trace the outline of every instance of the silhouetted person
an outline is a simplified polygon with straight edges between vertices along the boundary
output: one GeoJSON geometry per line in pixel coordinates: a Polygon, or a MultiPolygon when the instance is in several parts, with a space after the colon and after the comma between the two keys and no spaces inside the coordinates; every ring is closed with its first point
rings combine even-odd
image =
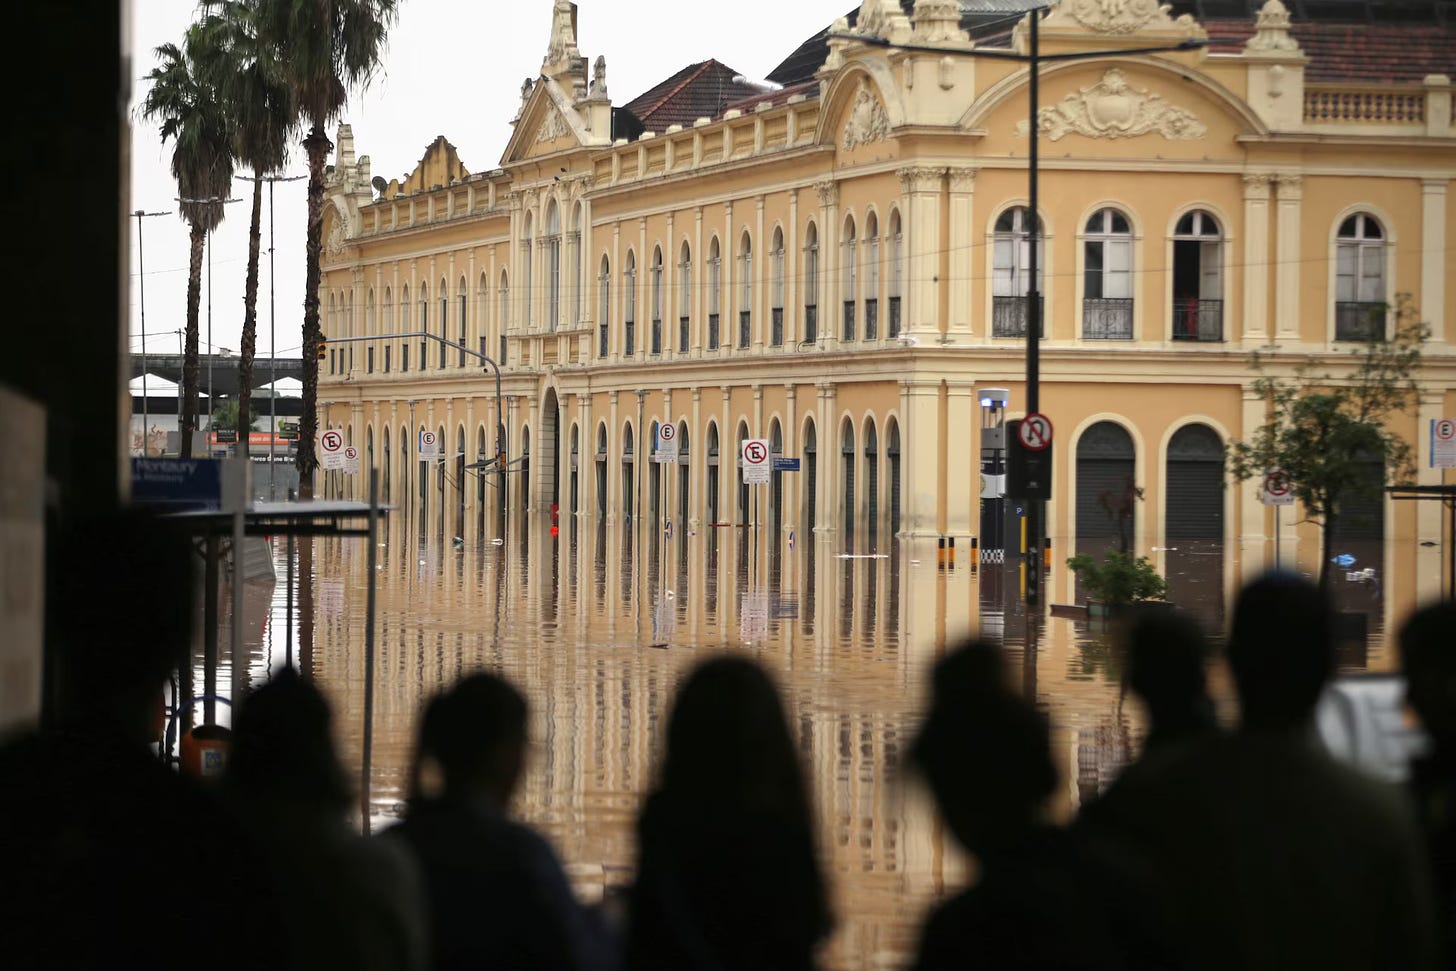
{"type": "Polygon", "coordinates": [[[1214,707],[1206,688],[1205,663],[1208,656],[1207,638],[1198,622],[1185,612],[1160,612],[1139,615],[1126,634],[1126,685],[1146,707],[1149,724],[1143,751],[1154,750],[1166,744],[1189,740],[1218,730],[1214,707]]]}
{"type": "Polygon", "coordinates": [[[56,649],[54,657],[55,720],[52,728],[13,739],[0,750],[0,874],[7,902],[0,909],[0,961],[7,969],[144,968],[187,960],[223,968],[273,968],[288,954],[275,931],[281,912],[248,834],[211,792],[164,764],[148,746],[160,738],[163,685],[176,666],[187,661],[195,621],[191,542],[166,521],[133,511],[76,520],[54,537],[49,552],[53,583],[47,621],[56,649]]]}
{"type": "Polygon", "coordinates": [[[576,901],[556,854],[539,834],[507,817],[508,808],[524,767],[528,704],[513,686],[489,673],[468,676],[430,702],[422,717],[414,771],[414,790],[404,822],[386,831],[385,838],[400,839],[413,850],[423,875],[430,914],[431,967],[438,969],[508,969],[526,971],[614,967],[617,955],[594,916],[576,901]]]}
{"type": "Polygon", "coordinates": [[[410,971],[424,967],[426,923],[423,890],[415,863],[406,848],[394,841],[368,839],[358,834],[347,820],[352,796],[333,746],[330,709],[323,695],[291,668],[285,668],[246,699],[237,713],[224,790],[264,847],[283,901],[294,966],[301,971],[332,967],[368,971],[410,971]]]}
{"type": "Polygon", "coordinates": [[[679,690],[667,726],[665,758],[657,788],[646,801],[638,823],[638,865],[629,903],[627,965],[634,971],[736,971],[814,968],[816,950],[832,926],[814,845],[813,825],[803,775],[777,690],[763,670],[747,659],[723,656],[699,664],[679,690]]]}
{"type": "Polygon", "coordinates": [[[1071,833],[1048,822],[1044,805],[1057,784],[1047,723],[1031,704],[1007,688],[999,648],[971,641],[945,657],[935,668],[931,706],[910,751],[911,764],[923,775],[952,834],[976,858],[976,883],[938,907],[924,926],[915,967],[918,971],[971,968],[1017,969],[1106,969],[1165,966],[1166,951],[1158,942],[1132,874],[1099,858],[1096,848],[1080,844],[1071,833]]]}
{"type": "Polygon", "coordinates": [[[1431,743],[1430,751],[1412,761],[1410,786],[1427,843],[1437,894],[1437,920],[1444,947],[1444,967],[1456,967],[1456,602],[1444,601],[1418,609],[1401,627],[1398,638],[1408,699],[1431,743]]]}
{"type": "Polygon", "coordinates": [[[1323,594],[1311,582],[1287,574],[1270,574],[1247,585],[1236,603],[1227,651],[1241,707],[1240,729],[1155,753],[1127,769],[1097,803],[1084,808],[1084,823],[1139,849],[1159,866],[1179,923],[1186,961],[1191,968],[1285,969],[1295,967],[1330,969],[1428,968],[1434,954],[1429,888],[1419,835],[1402,792],[1333,759],[1316,739],[1311,714],[1333,667],[1332,617],[1323,594]]]}

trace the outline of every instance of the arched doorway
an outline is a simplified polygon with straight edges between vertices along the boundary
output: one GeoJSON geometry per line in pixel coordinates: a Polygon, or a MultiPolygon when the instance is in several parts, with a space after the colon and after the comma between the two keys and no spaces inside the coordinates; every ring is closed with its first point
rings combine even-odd
{"type": "Polygon", "coordinates": [[[391,483],[392,463],[390,447],[390,430],[386,425],[381,431],[382,462],[381,467],[381,494],[383,502],[389,503],[391,495],[391,483]]]}
{"type": "Polygon", "coordinates": [[[485,464],[488,459],[486,432],[482,425],[477,432],[477,446],[475,460],[477,470],[474,480],[477,510],[476,515],[476,537],[484,537],[487,481],[487,474],[485,470],[485,464]]]}
{"type": "Polygon", "coordinates": [[[736,506],[736,517],[735,522],[740,525],[747,525],[750,521],[750,489],[744,478],[740,466],[743,447],[749,436],[747,422],[740,422],[738,426],[734,456],[734,471],[736,506]]]}
{"type": "Polygon", "coordinates": [[[518,510],[523,514],[533,506],[531,498],[531,428],[525,425],[522,429],[521,437],[522,445],[519,466],[519,480],[517,493],[518,501],[518,510]]]}
{"type": "Polygon", "coordinates": [[[547,389],[541,405],[537,463],[539,474],[534,497],[547,504],[559,506],[560,500],[559,476],[558,472],[560,449],[559,402],[555,389],[547,389]]]}
{"type": "Polygon", "coordinates": [[[856,499],[856,468],[855,435],[852,420],[846,416],[842,424],[841,436],[842,482],[841,489],[842,503],[840,512],[841,518],[841,526],[846,542],[853,542],[855,527],[856,499]]]}
{"type": "MultiPolygon", "coordinates": [[[[775,468],[771,470],[769,497],[769,521],[770,527],[769,546],[774,556],[778,552],[783,523],[783,472],[775,468]]],[[[771,421],[769,434],[771,467],[783,456],[783,440],[782,427],[777,418],[771,421]]]]}
{"type": "Polygon", "coordinates": [[[457,429],[457,446],[454,456],[454,490],[456,498],[455,523],[455,530],[452,535],[463,539],[466,531],[466,473],[465,469],[467,444],[466,430],[462,423],[457,429]]]}
{"type": "Polygon", "coordinates": [[[604,518],[607,511],[607,433],[605,425],[599,425],[598,430],[595,458],[596,482],[596,509],[598,518],[604,518]]]}
{"type": "Polygon", "coordinates": [[[804,505],[805,513],[803,518],[806,533],[812,532],[817,527],[817,448],[815,426],[811,418],[805,424],[804,434],[803,459],[804,505]]]}
{"type": "Polygon", "coordinates": [[[569,471],[570,479],[568,513],[573,516],[579,511],[579,449],[580,429],[578,425],[573,424],[570,436],[569,471]]]}
{"type": "Polygon", "coordinates": [[[1120,425],[1111,421],[1101,421],[1087,428],[1078,441],[1076,456],[1076,541],[1078,553],[1088,553],[1100,559],[1102,551],[1111,548],[1132,548],[1136,510],[1135,489],[1135,450],[1131,435],[1120,425]]]}
{"type": "Polygon", "coordinates": [[[631,522],[635,512],[635,498],[636,482],[634,429],[629,421],[624,427],[623,436],[622,467],[622,496],[620,504],[626,521],[631,522]]]}
{"type": "Polygon", "coordinates": [[[436,506],[436,531],[438,539],[443,540],[446,521],[447,450],[449,440],[446,436],[446,431],[442,425],[436,429],[439,457],[435,462],[436,506]]]}
{"type": "Polygon", "coordinates": [[[719,510],[720,450],[718,429],[716,423],[710,422],[708,426],[706,462],[707,475],[705,500],[706,506],[706,524],[710,527],[720,521],[719,510]]]}
{"type": "Polygon", "coordinates": [[[1177,430],[1169,441],[1166,452],[1165,480],[1164,573],[1168,582],[1170,599],[1192,612],[1202,621],[1215,629],[1223,624],[1224,448],[1218,433],[1205,424],[1191,423],[1177,430]]]}
{"type": "Polygon", "coordinates": [[[901,472],[900,439],[898,423],[893,417],[887,420],[887,440],[886,457],[889,475],[889,527],[892,535],[896,535],[900,532],[901,520],[901,472]]]}
{"type": "Polygon", "coordinates": [[[691,454],[690,449],[689,429],[686,422],[681,422],[678,431],[678,461],[677,465],[678,485],[678,530],[685,530],[690,517],[691,454]]]}
{"type": "Polygon", "coordinates": [[[864,430],[864,461],[865,502],[867,513],[867,534],[872,545],[876,542],[880,523],[879,461],[878,442],[875,424],[873,418],[866,418],[864,430]]]}

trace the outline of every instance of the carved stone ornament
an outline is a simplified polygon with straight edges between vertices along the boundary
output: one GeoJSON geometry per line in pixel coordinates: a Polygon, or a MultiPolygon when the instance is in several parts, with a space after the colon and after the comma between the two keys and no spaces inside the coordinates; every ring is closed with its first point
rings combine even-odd
{"type": "Polygon", "coordinates": [[[1095,33],[1129,34],[1151,24],[1167,26],[1174,23],[1168,15],[1170,7],[1155,0],[1063,0],[1054,9],[1054,13],[1065,12],[1074,22],[1095,33]]]}
{"type": "Polygon", "coordinates": [[[846,152],[860,145],[883,140],[889,135],[890,127],[888,118],[883,104],[867,82],[862,80],[844,129],[842,147],[846,152]]]}
{"type": "Polygon", "coordinates": [[[538,143],[548,142],[566,135],[570,133],[570,129],[559,110],[552,108],[548,108],[547,114],[537,132],[535,140],[538,143]]]}
{"type": "Polygon", "coordinates": [[[1245,50],[1264,53],[1291,53],[1300,51],[1299,43],[1290,35],[1290,17],[1287,7],[1279,0],[1267,0],[1258,13],[1256,21],[1256,34],[1245,43],[1245,50]]]}
{"type": "Polygon", "coordinates": [[[942,167],[912,166],[898,169],[896,173],[899,179],[903,194],[934,192],[940,191],[947,169],[942,167]]]}
{"type": "MultiPolygon", "coordinates": [[[[1204,138],[1208,129],[1190,111],[1170,105],[1162,96],[1130,87],[1120,69],[1108,70],[1097,84],[1068,95],[1058,104],[1042,108],[1038,114],[1038,133],[1055,141],[1070,133],[1078,133],[1088,137],[1117,139],[1155,132],[1170,140],[1188,140],[1204,138]]],[[[1018,134],[1025,135],[1029,126],[1023,120],[1017,127],[1018,134]]]]}
{"type": "Polygon", "coordinates": [[[326,244],[325,251],[328,258],[332,260],[338,259],[344,255],[348,248],[343,224],[341,219],[336,219],[331,228],[326,244]]]}
{"type": "Polygon", "coordinates": [[[838,183],[833,181],[821,181],[815,183],[814,187],[817,193],[821,206],[826,208],[836,206],[838,202],[839,190],[838,183]]]}
{"type": "Polygon", "coordinates": [[[898,0],[863,0],[852,33],[891,40],[904,40],[909,36],[911,28],[910,20],[904,13],[898,0]]]}

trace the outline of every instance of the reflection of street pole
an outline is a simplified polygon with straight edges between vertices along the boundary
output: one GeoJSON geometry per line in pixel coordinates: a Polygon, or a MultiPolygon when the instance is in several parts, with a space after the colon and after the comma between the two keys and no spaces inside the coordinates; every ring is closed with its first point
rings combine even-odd
{"type": "Polygon", "coordinates": [[[641,501],[643,476],[640,459],[645,451],[643,438],[644,400],[647,392],[643,389],[638,389],[634,391],[638,401],[638,421],[636,427],[636,440],[634,444],[634,484],[636,494],[633,503],[633,520],[634,532],[642,516],[642,506],[641,501]]]}
{"type": "Polygon", "coordinates": [[[142,218],[169,215],[167,212],[148,212],[138,209],[132,215],[137,219],[138,235],[138,249],[139,269],[138,274],[141,341],[143,403],[143,414],[142,445],[143,456],[149,456],[149,406],[147,372],[148,364],[146,350],[145,299],[144,248],[143,243],[142,218]]]}
{"type": "Polygon", "coordinates": [[[406,466],[406,522],[409,522],[409,514],[413,507],[413,464],[418,461],[418,434],[415,428],[414,411],[417,400],[408,400],[410,423],[410,429],[409,436],[414,445],[413,452],[407,453],[406,466]]]}

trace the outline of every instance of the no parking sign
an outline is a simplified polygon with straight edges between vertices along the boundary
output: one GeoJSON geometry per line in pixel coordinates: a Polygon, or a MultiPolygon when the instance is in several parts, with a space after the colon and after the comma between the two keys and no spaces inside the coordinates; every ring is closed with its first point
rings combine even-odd
{"type": "Polygon", "coordinates": [[[1456,418],[1441,418],[1431,420],[1430,468],[1456,468],[1456,418]]]}

